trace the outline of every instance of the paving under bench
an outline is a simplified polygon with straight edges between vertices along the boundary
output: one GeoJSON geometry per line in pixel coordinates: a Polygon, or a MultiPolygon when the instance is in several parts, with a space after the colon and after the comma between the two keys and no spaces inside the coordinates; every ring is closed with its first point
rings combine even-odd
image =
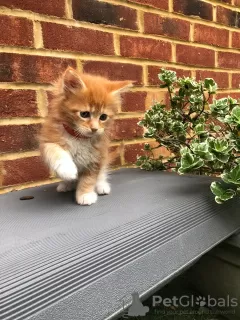
{"type": "Polygon", "coordinates": [[[174,174],[142,171],[137,169],[122,169],[111,174],[112,195],[99,197],[97,204],[87,207],[78,206],[75,202],[73,193],[60,194],[55,191],[56,185],[52,185],[15,192],[0,196],[0,319],[9,320],[33,319],[38,320],[90,320],[115,319],[122,311],[122,300],[127,304],[131,304],[131,294],[137,290],[141,298],[146,298],[194,263],[198,258],[238,230],[240,226],[239,200],[232,200],[223,205],[216,204],[209,188],[211,179],[207,177],[179,176],[174,174]],[[24,196],[34,196],[33,200],[23,201],[18,200],[24,196]]]}

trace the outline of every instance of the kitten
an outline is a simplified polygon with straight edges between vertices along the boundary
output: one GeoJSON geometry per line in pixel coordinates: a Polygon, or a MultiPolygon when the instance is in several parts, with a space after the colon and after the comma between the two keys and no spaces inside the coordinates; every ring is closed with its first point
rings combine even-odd
{"type": "Polygon", "coordinates": [[[85,74],[80,74],[75,70],[69,67],[56,84],[53,92],[54,97],[50,105],[49,112],[40,134],[40,147],[41,153],[45,161],[51,170],[56,172],[57,176],[63,180],[57,187],[57,192],[64,192],[72,190],[76,187],[76,200],[79,205],[91,205],[97,201],[97,194],[104,195],[110,193],[110,186],[107,180],[107,169],[109,161],[109,156],[108,152],[109,144],[109,133],[115,116],[119,109],[121,100],[119,95],[132,85],[132,81],[110,81],[102,77],[85,74]]]}

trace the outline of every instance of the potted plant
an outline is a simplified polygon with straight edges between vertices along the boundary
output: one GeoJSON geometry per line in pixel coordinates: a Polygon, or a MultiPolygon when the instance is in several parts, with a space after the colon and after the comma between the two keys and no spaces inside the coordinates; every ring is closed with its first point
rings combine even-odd
{"type": "Polygon", "coordinates": [[[161,82],[160,88],[167,88],[169,96],[169,104],[155,103],[145,114],[139,125],[145,127],[145,132],[144,137],[153,139],[157,142],[157,146],[153,147],[150,143],[146,143],[144,148],[145,154],[137,158],[137,165],[141,168],[147,170],[166,170],[175,171],[181,174],[189,173],[212,176],[220,176],[223,181],[211,183],[211,189],[215,197],[216,202],[220,204],[236,196],[240,196],[240,107],[238,101],[230,97],[218,99],[213,99],[218,89],[217,84],[213,79],[209,78],[199,81],[189,77],[177,78],[176,72],[168,70],[162,69],[159,78],[161,82]],[[153,156],[153,149],[164,146],[170,152],[170,156],[167,158],[153,156]]]}

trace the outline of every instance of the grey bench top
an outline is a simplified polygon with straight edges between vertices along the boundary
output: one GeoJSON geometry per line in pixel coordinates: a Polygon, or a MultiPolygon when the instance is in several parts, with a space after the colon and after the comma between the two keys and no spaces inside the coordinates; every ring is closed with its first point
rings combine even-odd
{"type": "Polygon", "coordinates": [[[56,185],[51,185],[15,192],[0,196],[0,319],[9,320],[31,319],[38,320],[98,320],[116,318],[122,311],[122,302],[131,303],[131,294],[136,290],[142,298],[146,298],[192,264],[205,253],[238,230],[240,226],[239,200],[232,200],[222,206],[216,204],[209,188],[210,177],[180,176],[174,174],[142,171],[137,169],[122,169],[111,174],[112,192],[109,196],[99,197],[97,204],[87,207],[78,206],[74,201],[74,193],[59,194],[55,191],[56,185]],[[33,200],[23,201],[18,199],[23,196],[34,196],[33,200]]]}

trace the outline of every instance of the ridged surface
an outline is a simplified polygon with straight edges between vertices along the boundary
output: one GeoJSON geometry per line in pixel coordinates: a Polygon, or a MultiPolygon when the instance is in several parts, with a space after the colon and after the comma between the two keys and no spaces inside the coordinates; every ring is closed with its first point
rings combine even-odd
{"type": "MultiPolygon", "coordinates": [[[[216,205],[209,189],[210,180],[206,178],[188,177],[179,177],[175,175],[152,173],[128,169],[112,174],[113,192],[110,196],[100,197],[98,203],[90,207],[79,207],[74,203],[72,194],[57,194],[52,186],[44,187],[1,196],[0,224],[2,231],[0,237],[0,319],[11,320],[34,319],[35,315],[50,306],[55,306],[65,299],[72,298],[80,292],[84,293],[87,287],[97,284],[99,280],[113,273],[118,273],[129,264],[133,263],[173,241],[213,219],[221,219],[221,215],[228,214],[233,216],[232,232],[240,226],[240,222],[237,216],[237,205],[234,201],[222,206],[216,205]],[[18,201],[19,197],[24,195],[34,195],[34,200],[28,201],[18,201]]],[[[104,319],[104,315],[99,314],[97,319],[104,319]]],[[[219,234],[219,242],[223,235],[219,234]]],[[[179,264],[179,270],[183,265],[179,264]]]]}

